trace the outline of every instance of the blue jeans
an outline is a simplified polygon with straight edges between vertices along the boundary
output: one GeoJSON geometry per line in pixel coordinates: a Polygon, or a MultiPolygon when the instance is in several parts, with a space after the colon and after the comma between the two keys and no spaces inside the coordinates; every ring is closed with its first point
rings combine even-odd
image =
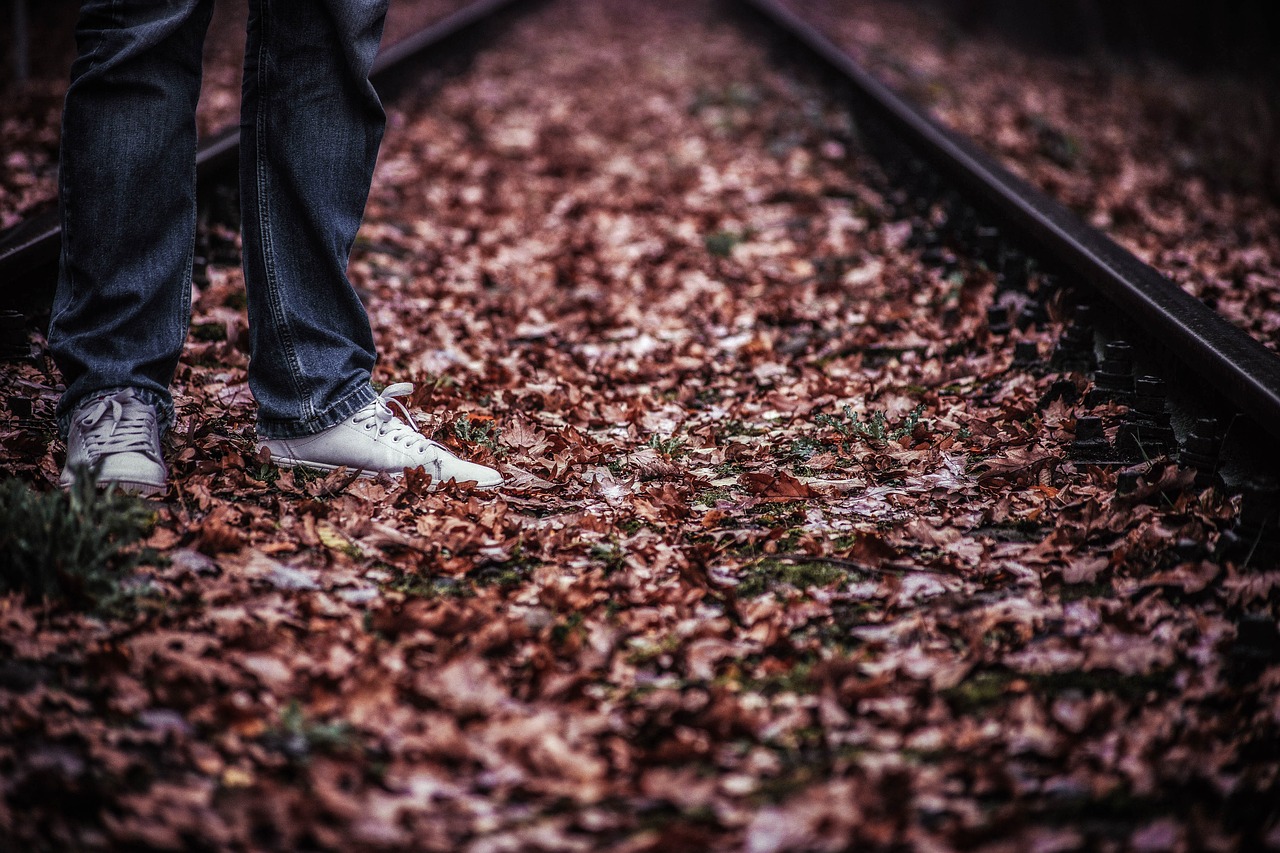
{"type": "MultiPolygon", "coordinates": [[[[346,275],[347,261],[365,206],[386,116],[368,77],[379,43],[388,0],[250,0],[239,157],[244,267],[250,326],[249,384],[258,405],[258,433],[270,439],[313,434],[343,421],[375,398],[369,379],[376,355],[367,315],[346,275]]],[[[68,386],[57,409],[64,435],[77,402],[95,391],[132,386],[159,408],[162,424],[172,424],[174,406],[168,389],[185,341],[190,319],[191,270],[196,218],[194,159],[196,148],[195,110],[201,83],[201,54],[214,0],[84,0],[76,33],[79,51],[64,107],[60,181],[63,250],[49,336],[50,348],[68,386]]]]}

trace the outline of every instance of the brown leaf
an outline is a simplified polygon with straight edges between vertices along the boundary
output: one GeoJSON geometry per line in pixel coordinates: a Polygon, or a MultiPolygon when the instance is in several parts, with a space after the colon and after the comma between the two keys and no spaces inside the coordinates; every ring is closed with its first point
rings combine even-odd
{"type": "Polygon", "coordinates": [[[748,472],[741,475],[737,481],[751,494],[766,500],[783,501],[816,497],[819,493],[785,471],[775,473],[763,472],[748,472]]]}
{"type": "Polygon", "coordinates": [[[980,471],[977,478],[982,485],[993,485],[997,483],[1036,484],[1042,471],[1055,469],[1061,458],[1052,453],[1024,448],[1013,448],[1002,457],[986,459],[977,466],[980,471]]]}

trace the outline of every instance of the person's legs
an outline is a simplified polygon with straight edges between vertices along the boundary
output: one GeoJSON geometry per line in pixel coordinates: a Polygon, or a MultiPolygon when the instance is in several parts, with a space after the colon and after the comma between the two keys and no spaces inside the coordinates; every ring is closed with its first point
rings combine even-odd
{"type": "Polygon", "coordinates": [[[251,353],[249,382],[258,405],[259,443],[280,466],[301,465],[324,470],[346,467],[363,473],[397,475],[407,468],[422,468],[435,481],[469,481],[484,489],[503,484],[496,470],[463,460],[418,432],[411,416],[395,399],[411,392],[411,386],[400,382],[377,394],[369,383],[376,356],[368,316],[346,276],[348,257],[363,215],[386,116],[368,77],[380,40],[388,0],[251,0],[241,127],[241,189],[246,287],[249,298],[251,353]],[[408,423],[394,417],[398,409],[408,423]]]}
{"type": "Polygon", "coordinates": [[[202,44],[212,10],[212,0],[85,0],[76,33],[79,50],[65,102],[60,171],[62,254],[49,335],[50,348],[68,386],[58,407],[60,428],[66,435],[76,406],[98,392],[130,388],[138,399],[157,406],[161,430],[173,419],[168,387],[187,334],[195,221],[195,111],[200,85],[202,44]]]}
{"type": "Polygon", "coordinates": [[[251,0],[242,109],[240,161],[245,276],[249,300],[251,351],[249,382],[259,408],[258,431],[266,440],[311,436],[345,421],[377,398],[369,382],[376,352],[366,312],[346,276],[348,257],[363,214],[384,125],[384,112],[368,77],[379,43],[388,0],[251,0]]]}
{"type": "MultiPolygon", "coordinates": [[[[484,488],[502,484],[498,472],[460,459],[394,417],[394,399],[412,388],[398,383],[378,395],[369,382],[376,355],[367,315],[346,276],[347,260],[366,204],[385,114],[367,77],[380,41],[387,0],[251,0],[240,141],[244,258],[251,336],[250,384],[258,403],[261,443],[280,464],[355,468],[367,474],[397,474],[408,466],[425,468],[435,480],[471,481],[484,488]]],[[[190,271],[194,239],[194,114],[200,86],[200,54],[213,0],[86,0],[77,34],[81,46],[64,118],[62,267],[50,335],[51,348],[68,384],[58,412],[69,450],[61,482],[68,487],[85,468],[104,481],[147,494],[163,491],[167,481],[158,438],[174,416],[168,387],[189,325],[190,271]]]]}

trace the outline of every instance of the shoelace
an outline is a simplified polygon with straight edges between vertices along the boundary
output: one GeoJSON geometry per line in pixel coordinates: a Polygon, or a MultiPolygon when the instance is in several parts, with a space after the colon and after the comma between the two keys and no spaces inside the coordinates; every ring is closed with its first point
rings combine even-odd
{"type": "Polygon", "coordinates": [[[416,423],[406,407],[396,398],[411,395],[414,386],[409,383],[395,383],[383,390],[373,404],[354,416],[353,423],[358,424],[374,421],[378,437],[389,436],[393,442],[402,443],[405,448],[410,450],[428,446],[445,449],[442,445],[428,438],[418,430],[416,423]],[[395,417],[396,409],[403,415],[403,421],[395,417]]]}
{"type": "Polygon", "coordinates": [[[155,417],[154,409],[136,397],[133,391],[125,389],[93,400],[78,423],[85,430],[83,438],[85,447],[91,459],[95,460],[103,455],[124,452],[138,452],[157,460],[154,435],[155,417]]]}

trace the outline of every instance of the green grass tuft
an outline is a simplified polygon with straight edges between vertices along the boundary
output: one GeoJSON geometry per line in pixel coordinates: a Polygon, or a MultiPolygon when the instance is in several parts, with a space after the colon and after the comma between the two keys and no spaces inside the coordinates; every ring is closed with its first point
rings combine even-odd
{"type": "Polygon", "coordinates": [[[464,414],[453,425],[455,435],[463,441],[485,447],[496,453],[501,449],[498,443],[502,430],[490,420],[482,420],[472,421],[469,415],[464,414]]]}
{"type": "Polygon", "coordinates": [[[818,561],[808,562],[801,560],[791,561],[766,557],[744,567],[741,574],[741,579],[736,591],[739,597],[749,598],[761,595],[780,586],[788,586],[801,590],[817,587],[825,587],[848,580],[850,574],[840,566],[818,561]]]}
{"type": "Polygon", "coordinates": [[[81,477],[69,492],[37,493],[20,480],[0,481],[0,592],[23,591],[30,599],[64,600],[76,605],[92,604],[117,594],[121,575],[138,564],[141,554],[134,546],[154,524],[154,513],[139,498],[110,489],[100,492],[89,477],[81,477]]]}
{"type": "Polygon", "coordinates": [[[813,421],[820,426],[825,426],[834,430],[843,438],[846,449],[852,445],[855,439],[864,438],[880,441],[895,441],[912,434],[919,423],[925,406],[921,403],[911,411],[897,427],[890,428],[885,412],[873,411],[864,423],[848,404],[843,407],[840,415],[817,414],[813,421]]]}

